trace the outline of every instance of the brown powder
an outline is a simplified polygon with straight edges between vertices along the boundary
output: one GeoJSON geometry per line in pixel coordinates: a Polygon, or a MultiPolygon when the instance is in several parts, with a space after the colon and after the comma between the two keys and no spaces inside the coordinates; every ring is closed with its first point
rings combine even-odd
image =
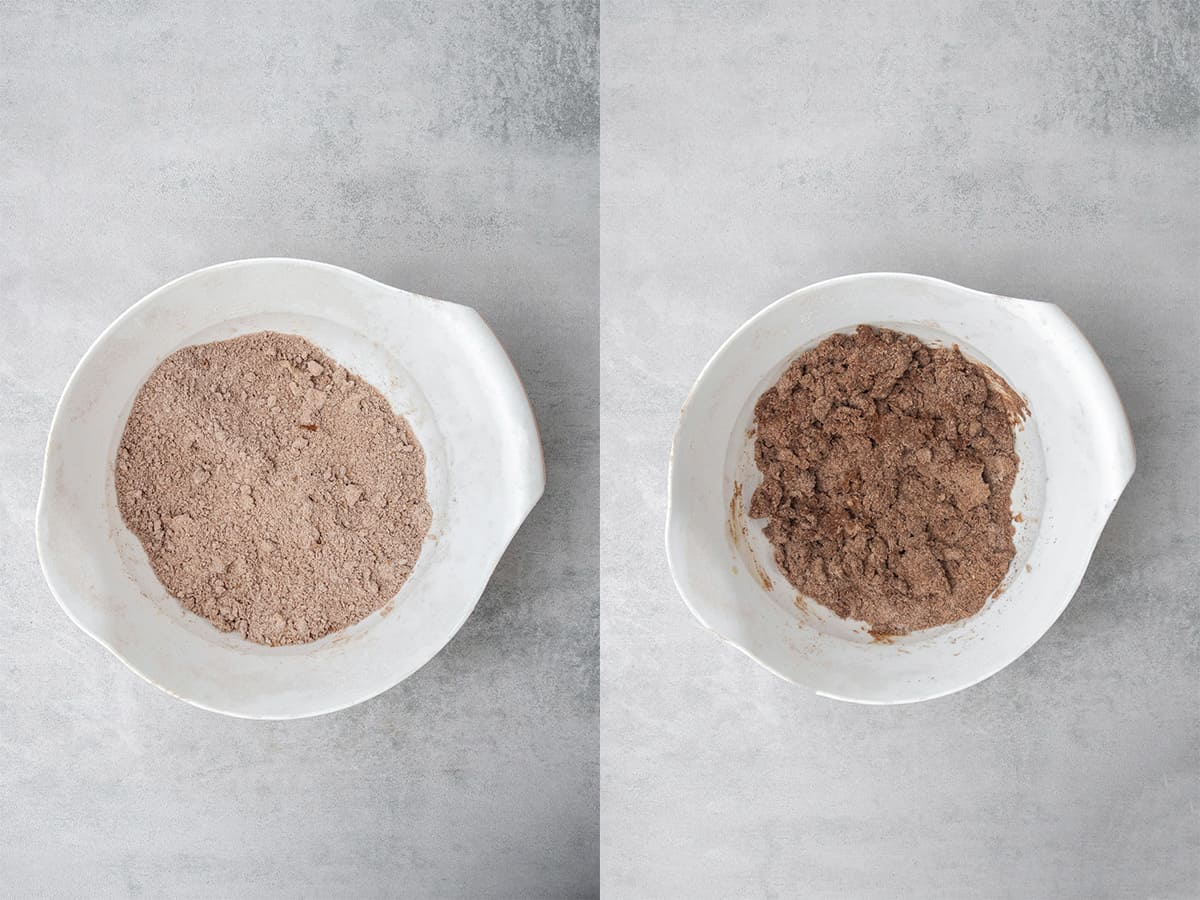
{"type": "Polygon", "coordinates": [[[770,519],[763,530],[775,549],[776,562],[793,586],[841,616],[866,621],[876,635],[899,634],[960,620],[977,612],[1000,584],[1015,553],[1010,496],[1019,461],[1014,451],[1014,392],[994,374],[965,359],[957,349],[931,348],[911,335],[859,325],[854,335],[835,334],[793,361],[776,384],[757,400],[755,457],[764,479],[751,497],[750,516],[770,519]]]}
{"type": "Polygon", "coordinates": [[[123,434],[116,461],[116,489],[121,517],[141,542],[160,581],[186,607],[224,631],[236,631],[249,640],[268,645],[304,643],[349,626],[383,606],[399,590],[415,564],[432,518],[425,491],[424,453],[407,423],[394,413],[382,394],[299,336],[262,332],[230,340],[188,347],[167,356],[139,391],[123,434]]]}

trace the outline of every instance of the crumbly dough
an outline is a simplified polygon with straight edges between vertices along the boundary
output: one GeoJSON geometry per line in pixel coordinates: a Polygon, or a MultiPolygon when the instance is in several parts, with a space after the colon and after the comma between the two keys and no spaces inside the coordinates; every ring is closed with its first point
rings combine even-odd
{"type": "Polygon", "coordinates": [[[750,516],[767,519],[765,533],[775,549],[776,563],[796,589],[841,616],[866,621],[874,634],[902,634],[963,619],[977,612],[1001,583],[1015,554],[1010,497],[1019,462],[1014,449],[1015,393],[993,373],[968,360],[956,348],[931,348],[912,335],[860,325],[853,335],[835,334],[797,358],[755,404],[755,460],[764,478],[751,499],[750,516]]]}

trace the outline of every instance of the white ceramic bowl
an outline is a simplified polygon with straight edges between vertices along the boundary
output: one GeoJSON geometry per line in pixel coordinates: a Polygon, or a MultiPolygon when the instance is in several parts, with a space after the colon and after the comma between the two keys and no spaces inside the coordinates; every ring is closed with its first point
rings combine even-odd
{"type": "Polygon", "coordinates": [[[975,684],[1012,662],[1040,638],[1063,611],[1081,581],[1102,528],[1134,470],[1134,448],[1126,416],[1110,379],[1090,344],[1059,308],[1048,303],[1000,297],[917,275],[876,273],[846,276],[812,285],[775,302],[743,325],[707,364],[684,404],[671,455],[666,543],[673,578],[687,605],[702,623],[777,675],[829,697],[867,703],[898,703],[932,699],[975,684]],[[879,642],[868,635],[865,623],[842,619],[811,600],[800,598],[778,569],[760,521],[747,518],[750,499],[761,478],[753,460],[753,404],[794,358],[834,332],[851,331],[859,322],[909,332],[931,343],[958,344],[965,355],[994,369],[1025,399],[1030,412],[1015,441],[1021,463],[1013,494],[1016,555],[999,593],[976,615],[961,622],[879,642]]]}
{"type": "Polygon", "coordinates": [[[443,648],[469,616],[510,539],[544,491],[545,472],[535,422],[520,380],[499,342],[474,310],[389,287],[347,270],[301,259],[250,259],[218,265],[186,275],[151,293],[116,320],[86,353],[67,384],[51,426],[37,516],[37,544],[47,582],[72,620],[141,676],[171,694],[206,709],[250,718],[293,718],[333,711],[372,697],[406,678],[443,648]],[[268,329],[300,334],[379,388],[414,430],[426,453],[427,490],[433,517],[429,535],[411,576],[384,608],[348,629],[309,644],[271,649],[219,631],[184,608],[159,584],[137,539],[124,525],[117,508],[113,474],[114,455],[137,390],[161,360],[180,347],[268,329]]]}

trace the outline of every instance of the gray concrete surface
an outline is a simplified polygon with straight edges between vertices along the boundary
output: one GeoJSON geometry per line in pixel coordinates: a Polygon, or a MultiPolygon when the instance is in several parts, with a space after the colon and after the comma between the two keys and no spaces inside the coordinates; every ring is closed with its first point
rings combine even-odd
{"type": "Polygon", "coordinates": [[[593,2],[532,8],[504,3],[114,3],[77,5],[8,0],[0,5],[0,443],[0,662],[0,896],[593,897],[598,879],[597,323],[597,12],[593,2]],[[145,684],[68,622],[43,584],[33,545],[33,516],[45,437],[57,396],[85,348],[121,310],[172,277],[219,260],[275,253],[343,264],[387,283],[476,306],[504,341],[528,387],[542,431],[549,472],[548,492],[509,550],[474,615],[443,653],[403,685],[344,713],[290,724],[236,721],[196,710],[145,684]]]}
{"type": "Polygon", "coordinates": [[[610,0],[603,6],[601,56],[602,142],[602,884],[606,898],[1193,898],[1200,896],[1198,560],[1198,310],[1200,229],[1196,3],[851,3],[662,3],[610,0]],[[1055,300],[1075,319],[1103,357],[1126,403],[1138,446],[1139,468],[1098,547],[1087,577],[1061,621],[1021,660],[978,687],[942,700],[903,708],[865,708],[819,699],[786,684],[704,632],[676,597],[661,551],[666,458],[678,407],[705,361],[745,317],[794,288],[834,275],[867,270],[913,270],[1002,294],[1055,300]]]}

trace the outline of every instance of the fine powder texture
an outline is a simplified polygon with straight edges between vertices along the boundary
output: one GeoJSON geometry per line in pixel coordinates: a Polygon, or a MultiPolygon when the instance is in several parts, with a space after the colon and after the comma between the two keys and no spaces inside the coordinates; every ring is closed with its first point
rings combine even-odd
{"type": "Polygon", "coordinates": [[[118,449],[114,479],[121,516],[143,545],[160,582],[186,607],[225,631],[236,631],[249,640],[268,645],[304,643],[349,626],[383,606],[403,584],[415,564],[432,518],[425,491],[424,454],[408,424],[394,413],[382,394],[299,336],[264,331],[230,340],[187,347],[168,356],[138,392],[118,449]]]}
{"type": "Polygon", "coordinates": [[[843,617],[866,621],[875,635],[902,634],[959,620],[976,613],[1000,584],[1015,553],[1010,495],[1019,463],[1014,448],[1015,393],[993,373],[965,359],[957,349],[931,348],[911,335],[859,325],[854,335],[835,334],[793,361],[776,384],[760,397],[755,408],[755,461],[764,478],[751,499],[750,516],[769,519],[764,532],[775,549],[776,563],[795,588],[843,617]]]}

